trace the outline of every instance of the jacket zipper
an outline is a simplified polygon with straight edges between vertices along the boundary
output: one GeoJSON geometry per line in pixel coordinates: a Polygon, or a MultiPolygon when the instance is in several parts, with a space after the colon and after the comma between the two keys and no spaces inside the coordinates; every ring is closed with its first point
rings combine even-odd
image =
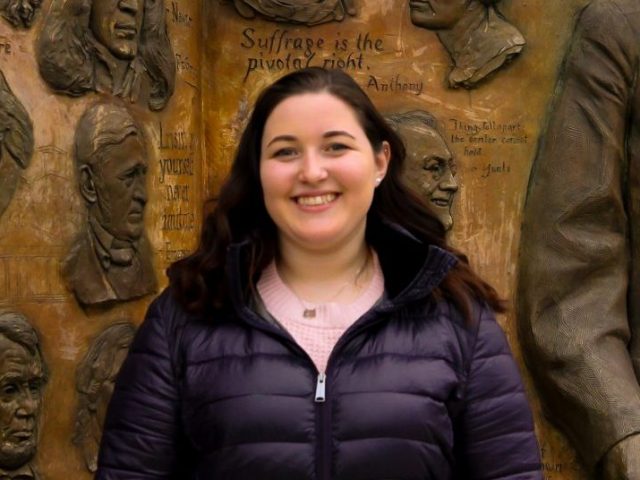
{"type": "Polygon", "coordinates": [[[326,399],[326,374],[323,372],[319,372],[317,379],[315,397],[315,403],[324,403],[326,399]]]}
{"type": "MultiPolygon", "coordinates": [[[[325,372],[318,372],[316,379],[316,385],[314,399],[317,415],[316,433],[317,431],[316,458],[317,462],[316,475],[316,480],[331,480],[332,450],[331,430],[332,424],[332,417],[330,397],[330,391],[327,372],[329,372],[332,360],[342,348],[346,344],[363,330],[378,322],[369,322],[369,317],[373,315],[371,310],[349,328],[339,339],[330,354],[325,372]]],[[[252,325],[260,330],[274,334],[288,343],[305,358],[309,361],[312,367],[316,372],[315,364],[307,352],[303,350],[287,332],[281,329],[263,324],[259,322],[249,321],[252,325]]],[[[378,315],[388,312],[388,308],[374,308],[378,315]]],[[[254,313],[247,307],[248,319],[253,318],[254,313]]]]}
{"type": "MultiPolygon", "coordinates": [[[[330,398],[329,378],[327,374],[330,370],[333,360],[339,352],[351,339],[356,337],[363,330],[378,322],[368,322],[368,318],[373,315],[370,310],[367,314],[355,323],[342,335],[330,353],[325,372],[319,372],[316,381],[316,388],[314,401],[316,405],[317,419],[317,436],[316,457],[317,461],[316,476],[317,480],[331,480],[332,454],[332,406],[330,398]]],[[[377,314],[380,316],[388,310],[383,308],[375,309],[377,314]]]]}
{"type": "Polygon", "coordinates": [[[319,372],[317,378],[315,396],[314,400],[316,405],[317,419],[316,432],[317,432],[316,455],[316,476],[317,480],[331,480],[331,456],[332,452],[331,433],[331,405],[327,401],[327,376],[325,372],[319,372]]]}

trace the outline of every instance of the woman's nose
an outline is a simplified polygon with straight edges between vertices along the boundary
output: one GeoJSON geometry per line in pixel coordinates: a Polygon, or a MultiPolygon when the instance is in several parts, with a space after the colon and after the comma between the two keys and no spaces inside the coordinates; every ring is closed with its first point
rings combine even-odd
{"type": "Polygon", "coordinates": [[[310,183],[316,183],[327,178],[328,174],[324,160],[321,155],[313,151],[308,151],[301,157],[299,176],[299,180],[310,183]]]}

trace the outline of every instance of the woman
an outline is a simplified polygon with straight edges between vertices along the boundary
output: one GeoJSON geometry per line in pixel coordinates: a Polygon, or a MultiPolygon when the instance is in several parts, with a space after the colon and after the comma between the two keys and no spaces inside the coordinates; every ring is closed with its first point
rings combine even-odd
{"type": "Polygon", "coordinates": [[[404,146],[354,81],[342,72],[311,68],[287,75],[261,93],[240,143],[232,169],[214,210],[205,221],[198,251],[169,268],[171,287],[152,304],[119,376],[106,420],[97,478],[272,479],[542,479],[531,418],[518,373],[490,309],[502,310],[494,290],[473,274],[463,257],[446,246],[444,226],[401,181],[404,146]]]}

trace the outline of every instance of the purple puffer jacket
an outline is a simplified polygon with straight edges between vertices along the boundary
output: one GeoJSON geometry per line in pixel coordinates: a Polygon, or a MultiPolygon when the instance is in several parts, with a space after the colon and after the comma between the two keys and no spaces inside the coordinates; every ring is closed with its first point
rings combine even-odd
{"type": "Polygon", "coordinates": [[[232,287],[233,307],[219,311],[214,318],[200,319],[185,313],[167,290],[151,306],[120,373],[105,424],[96,480],[196,479],[201,480],[430,480],[466,479],[541,480],[540,461],[530,412],[518,372],[503,334],[489,310],[478,308],[473,322],[466,324],[446,301],[433,299],[432,291],[455,262],[449,254],[435,247],[428,248],[396,228],[385,227],[373,237],[380,240],[375,246],[385,277],[386,297],[348,329],[331,353],[324,384],[318,382],[319,373],[306,353],[277,324],[258,314],[244,298],[243,245],[230,248],[229,267],[234,280],[232,287]]]}

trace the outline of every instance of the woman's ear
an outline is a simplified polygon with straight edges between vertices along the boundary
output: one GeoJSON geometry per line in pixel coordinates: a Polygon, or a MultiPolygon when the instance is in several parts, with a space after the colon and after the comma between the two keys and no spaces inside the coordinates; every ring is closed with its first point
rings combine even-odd
{"type": "Polygon", "coordinates": [[[376,179],[382,179],[386,175],[389,163],[391,160],[391,149],[390,145],[387,141],[383,141],[380,150],[376,153],[375,157],[376,167],[376,179]]]}

